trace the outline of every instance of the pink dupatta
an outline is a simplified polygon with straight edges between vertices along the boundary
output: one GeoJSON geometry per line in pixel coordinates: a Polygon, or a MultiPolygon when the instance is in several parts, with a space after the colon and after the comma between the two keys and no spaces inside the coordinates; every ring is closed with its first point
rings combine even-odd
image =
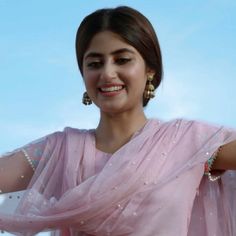
{"type": "Polygon", "coordinates": [[[219,146],[236,139],[236,131],[220,127],[210,126],[200,122],[181,120],[161,123],[156,120],[149,120],[143,129],[136,133],[128,143],[114,153],[99,173],[95,173],[95,139],[93,130],[82,130],[67,128],[62,132],[58,132],[48,136],[43,154],[32,180],[15,214],[13,215],[0,214],[0,228],[18,235],[30,236],[44,230],[60,230],[54,234],[83,236],[87,235],[138,236],[159,235],[172,236],[176,235],[203,236],[213,235],[220,236],[232,236],[236,234],[236,202],[235,198],[236,176],[234,171],[230,171],[223,176],[222,180],[212,184],[203,176],[204,164],[211,156],[219,146]]]}

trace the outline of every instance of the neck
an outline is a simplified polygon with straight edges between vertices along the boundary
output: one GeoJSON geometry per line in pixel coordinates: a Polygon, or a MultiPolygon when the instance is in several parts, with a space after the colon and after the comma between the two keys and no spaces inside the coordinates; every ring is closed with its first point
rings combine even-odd
{"type": "Polygon", "coordinates": [[[112,153],[119,149],[122,146],[129,141],[133,134],[144,126],[147,121],[147,119],[142,109],[142,111],[137,112],[133,112],[130,114],[109,114],[101,112],[101,116],[99,124],[95,132],[96,140],[96,147],[100,150],[105,152],[112,153]]]}

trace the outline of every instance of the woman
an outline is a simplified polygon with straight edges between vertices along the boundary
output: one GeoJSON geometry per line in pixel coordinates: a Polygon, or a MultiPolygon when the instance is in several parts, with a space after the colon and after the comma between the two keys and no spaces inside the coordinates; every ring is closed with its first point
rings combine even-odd
{"type": "Polygon", "coordinates": [[[28,189],[13,216],[0,214],[0,228],[21,235],[32,235],[43,230],[58,229],[57,233],[64,235],[121,235],[125,236],[172,235],[217,235],[235,235],[236,231],[235,171],[225,170],[236,170],[236,131],[220,127],[211,126],[200,122],[178,119],[168,122],[161,122],[157,120],[148,120],[145,115],[143,109],[154,95],[154,91],[160,84],[162,77],[162,64],[160,48],[152,25],[142,14],[128,7],[120,7],[112,9],[101,9],[87,16],[79,27],[76,40],[76,50],[79,67],[84,79],[86,90],[83,97],[83,102],[86,106],[94,102],[100,109],[100,121],[96,130],[82,130],[67,128],[62,132],[56,132],[13,152],[0,159],[0,192],[7,192],[28,189]]]}

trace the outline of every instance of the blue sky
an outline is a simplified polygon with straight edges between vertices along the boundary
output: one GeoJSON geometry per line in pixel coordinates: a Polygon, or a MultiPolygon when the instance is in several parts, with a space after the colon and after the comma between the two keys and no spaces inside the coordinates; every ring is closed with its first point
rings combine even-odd
{"type": "Polygon", "coordinates": [[[79,24],[84,16],[99,8],[126,5],[133,7],[139,10],[150,19],[156,29],[162,49],[165,75],[163,83],[158,90],[156,98],[151,101],[146,111],[148,117],[155,117],[167,120],[179,117],[204,120],[213,123],[236,127],[236,112],[235,108],[236,94],[236,49],[235,45],[236,31],[236,1],[232,0],[184,0],[173,1],[159,0],[151,0],[119,1],[113,0],[87,1],[33,0],[0,0],[0,130],[1,134],[0,143],[0,153],[11,150],[49,133],[62,129],[66,126],[85,128],[95,127],[98,121],[99,115],[98,111],[94,106],[86,107],[81,104],[81,99],[84,88],[76,63],[74,44],[76,31],[79,24]]]}
{"type": "Polygon", "coordinates": [[[235,39],[236,29],[236,2],[232,0],[198,1],[146,1],[117,1],[113,0],[93,1],[53,1],[0,0],[0,79],[1,83],[0,90],[0,129],[1,133],[0,152],[11,150],[37,138],[67,126],[86,128],[96,126],[99,115],[98,111],[94,106],[86,107],[81,104],[81,99],[84,88],[77,66],[76,62],[74,45],[76,30],[83,17],[97,8],[106,7],[111,7],[125,4],[138,9],[150,19],[156,29],[162,49],[165,75],[163,83],[157,92],[157,96],[150,104],[146,110],[148,117],[156,117],[167,120],[177,117],[203,120],[235,127],[236,112],[235,107],[236,69],[235,65],[236,57],[235,39]]]}

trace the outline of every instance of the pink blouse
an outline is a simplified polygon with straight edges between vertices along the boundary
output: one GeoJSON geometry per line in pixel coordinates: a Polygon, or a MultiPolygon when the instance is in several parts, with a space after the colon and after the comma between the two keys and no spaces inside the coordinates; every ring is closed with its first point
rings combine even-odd
{"type": "Polygon", "coordinates": [[[96,158],[95,163],[95,173],[99,173],[103,168],[109,159],[112,155],[113,154],[106,153],[101,151],[97,149],[96,148],[95,160],[96,158]]]}

